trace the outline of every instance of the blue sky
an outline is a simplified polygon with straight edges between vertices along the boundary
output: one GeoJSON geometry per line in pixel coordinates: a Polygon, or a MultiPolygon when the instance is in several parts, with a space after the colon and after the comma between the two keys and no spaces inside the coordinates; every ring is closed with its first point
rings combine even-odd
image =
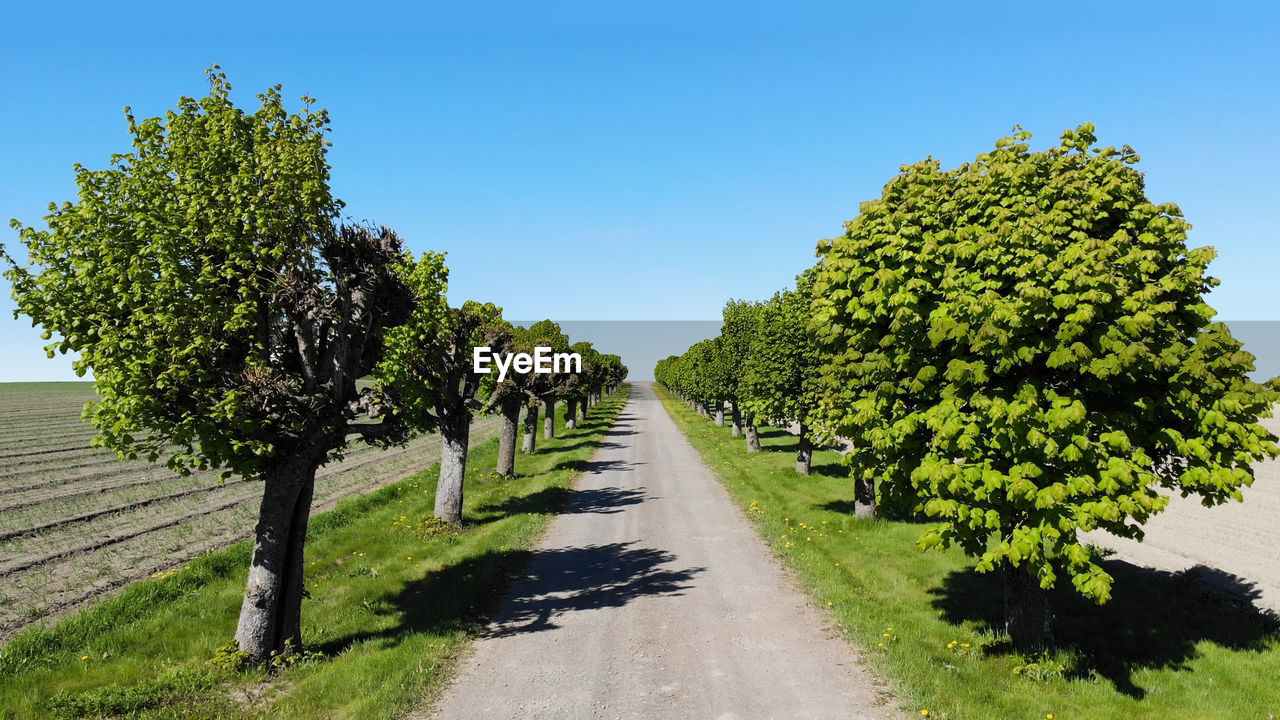
{"type": "MultiPolygon", "coordinates": [[[[49,201],[74,198],[73,162],[99,168],[129,145],[121,108],[149,117],[207,89],[203,68],[221,63],[244,106],[269,84],[282,83],[287,98],[310,94],[332,113],[333,188],[353,217],[391,225],[416,248],[448,251],[452,298],[496,301],[512,317],[576,320],[714,320],[728,297],[765,298],[812,262],[815,242],[835,235],[902,165],[932,155],[948,166],[970,159],[1018,123],[1034,133],[1037,148],[1051,144],[1063,129],[1091,120],[1106,144],[1130,144],[1141,153],[1152,200],[1178,202],[1194,226],[1193,245],[1214,245],[1220,254],[1211,271],[1224,282],[1210,300],[1227,320],[1280,320],[1280,245],[1274,217],[1280,162],[1280,47],[1273,35],[1280,13],[1258,6],[1143,4],[1055,4],[1042,12],[1009,3],[965,6],[894,3],[873,11],[848,6],[648,3],[627,7],[601,3],[422,6],[411,16],[389,6],[340,6],[308,5],[306,11],[218,5],[181,15],[174,5],[140,4],[129,12],[30,5],[11,23],[0,57],[0,216],[38,224],[49,201]]],[[[72,379],[67,359],[45,360],[37,331],[14,319],[6,287],[0,302],[0,380],[72,379]]],[[[0,238],[14,252],[15,233],[5,227],[0,238]]]]}

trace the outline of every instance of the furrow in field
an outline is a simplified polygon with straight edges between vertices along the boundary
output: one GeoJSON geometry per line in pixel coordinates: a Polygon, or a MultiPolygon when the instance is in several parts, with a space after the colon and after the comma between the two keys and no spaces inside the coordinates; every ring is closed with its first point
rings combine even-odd
{"type": "Polygon", "coordinates": [[[35,534],[63,526],[90,521],[106,515],[118,514],[152,505],[156,503],[182,498],[204,492],[212,492],[231,486],[236,486],[254,481],[245,479],[227,481],[226,483],[199,487],[162,495],[155,496],[120,505],[100,509],[35,525],[30,525],[18,530],[0,531],[0,542],[17,537],[35,534]]]}
{"type": "MultiPolygon", "coordinates": [[[[224,483],[187,488],[168,493],[145,495],[140,498],[103,508],[103,498],[95,495],[101,491],[91,491],[90,496],[82,493],[77,497],[71,496],[73,500],[80,500],[79,506],[95,508],[76,515],[72,514],[77,506],[64,502],[57,509],[62,517],[52,521],[34,522],[34,518],[47,517],[50,513],[46,509],[51,503],[44,501],[36,501],[25,506],[16,505],[0,513],[0,535],[0,542],[14,538],[40,533],[63,526],[90,521],[108,515],[123,513],[167,501],[207,492],[216,492],[255,481],[237,478],[224,483]]],[[[425,444],[417,443],[409,447],[391,450],[351,453],[343,463],[321,469],[317,474],[317,481],[342,472],[347,472],[387,461],[403,454],[421,451],[425,444]]],[[[212,479],[217,476],[216,471],[186,478],[172,475],[165,480],[166,484],[191,485],[192,477],[212,479]]],[[[139,483],[145,485],[158,484],[162,481],[139,483]]]]}
{"type": "Polygon", "coordinates": [[[163,467],[153,467],[136,472],[127,473],[115,472],[98,472],[87,474],[79,478],[57,478],[0,492],[0,508],[6,511],[15,510],[83,496],[95,496],[114,491],[155,484],[177,479],[189,481],[191,477],[183,478],[163,467]],[[51,488],[65,488],[61,492],[49,490],[51,488]]]}
{"type": "MultiPolygon", "coordinates": [[[[62,472],[51,475],[48,469],[28,470],[6,477],[0,472],[0,482],[10,481],[9,485],[0,487],[0,508],[10,510],[39,504],[43,502],[110,492],[117,489],[157,483],[181,477],[164,466],[142,460],[120,461],[106,451],[98,451],[102,453],[100,462],[73,467],[92,470],[78,475],[62,472]],[[39,481],[19,484],[29,476],[43,477],[39,481]],[[47,494],[52,487],[65,489],[47,494]]],[[[364,457],[380,452],[379,448],[362,445],[353,448],[348,454],[348,459],[364,457]]],[[[219,470],[192,473],[187,479],[218,478],[219,470]]]]}
{"type": "MultiPolygon", "coordinates": [[[[12,486],[30,477],[45,476],[51,470],[58,471],[57,480],[74,476],[73,471],[91,471],[103,467],[118,467],[121,461],[108,451],[98,450],[82,452],[71,458],[53,458],[39,462],[28,462],[5,468],[0,468],[0,482],[12,486]],[[88,458],[78,463],[69,461],[88,458]]],[[[134,461],[122,461],[134,463],[139,467],[150,465],[144,459],[134,461]]]]}
{"type": "Polygon", "coordinates": [[[97,550],[149,533],[174,526],[180,523],[205,516],[243,504],[258,496],[253,494],[220,503],[135,529],[101,538],[91,542],[61,549],[48,554],[19,556],[18,560],[0,566],[0,578],[47,563],[74,555],[97,550]]]}
{"type": "MultiPolygon", "coordinates": [[[[24,458],[61,453],[68,453],[85,450],[84,446],[80,444],[69,445],[71,444],[57,447],[40,447],[37,449],[27,449],[12,451],[6,451],[0,455],[0,463],[11,459],[24,458]]],[[[96,450],[91,447],[90,450],[96,450]]]]}
{"type": "MultiPolygon", "coordinates": [[[[152,532],[141,533],[100,548],[10,573],[0,585],[0,642],[32,623],[46,623],[160,570],[175,567],[205,552],[251,536],[257,509],[257,493],[248,501],[152,532]]],[[[326,477],[328,482],[317,482],[313,514],[329,509],[343,498],[361,495],[424,470],[438,460],[439,436],[427,436],[412,442],[410,447],[378,455],[377,460],[351,465],[344,463],[324,468],[316,478],[326,477]]],[[[474,442],[482,442],[496,435],[497,421],[488,418],[473,425],[474,442]]]]}

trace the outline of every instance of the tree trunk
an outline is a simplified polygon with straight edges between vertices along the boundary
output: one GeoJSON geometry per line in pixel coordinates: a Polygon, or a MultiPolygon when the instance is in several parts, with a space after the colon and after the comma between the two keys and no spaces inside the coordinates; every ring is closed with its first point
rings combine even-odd
{"type": "Polygon", "coordinates": [[[307,457],[294,457],[281,462],[280,466],[266,473],[259,518],[255,531],[255,544],[235,637],[239,649],[248,653],[254,663],[264,663],[274,654],[283,655],[298,651],[302,647],[301,624],[305,540],[313,494],[316,463],[307,457]]]}
{"type": "Polygon", "coordinates": [[[802,422],[799,429],[798,446],[796,461],[796,472],[802,475],[806,475],[810,474],[812,454],[812,445],[809,438],[807,426],[802,422]]]}
{"type": "Polygon", "coordinates": [[[876,516],[876,503],[874,487],[874,481],[866,478],[855,479],[855,516],[869,518],[874,520],[876,516]]]}
{"type": "Polygon", "coordinates": [[[697,408],[699,416],[703,418],[708,418],[710,414],[709,410],[705,403],[698,403],[697,408]]]}
{"type": "Polygon", "coordinates": [[[463,495],[467,451],[469,443],[470,414],[463,409],[448,415],[440,425],[442,448],[439,477],[435,500],[435,516],[448,523],[459,525],[462,521],[463,495]]]}
{"type": "Polygon", "coordinates": [[[543,433],[544,439],[553,439],[555,436],[555,424],[556,420],[555,413],[556,404],[555,400],[546,400],[545,403],[547,409],[544,421],[544,428],[543,433]]]}
{"type": "Polygon", "coordinates": [[[585,397],[579,404],[579,419],[583,421],[587,420],[588,407],[585,397]]]}
{"type": "Polygon", "coordinates": [[[742,418],[742,414],[738,402],[732,402],[732,437],[739,437],[743,435],[742,418]]]}
{"type": "Polygon", "coordinates": [[[756,426],[754,416],[749,415],[744,418],[745,428],[744,434],[748,453],[761,452],[761,444],[759,438],[758,429],[756,426]]]}
{"type": "Polygon", "coordinates": [[[536,451],[536,440],[540,408],[537,404],[528,406],[527,414],[525,419],[522,452],[531,454],[536,451]]]}
{"type": "Polygon", "coordinates": [[[566,420],[566,429],[572,429],[575,427],[577,414],[577,402],[576,398],[571,398],[566,401],[566,412],[565,416],[566,420]]]}
{"type": "Polygon", "coordinates": [[[1052,616],[1049,607],[1047,592],[1041,587],[1037,578],[1031,573],[1026,565],[1016,566],[1006,560],[1001,563],[1004,581],[1005,629],[1014,650],[1023,653],[1033,653],[1053,649],[1052,616]]]}
{"type": "Polygon", "coordinates": [[[516,475],[514,471],[516,448],[516,441],[521,403],[520,397],[513,397],[502,402],[500,408],[501,416],[498,453],[496,469],[497,473],[507,478],[512,478],[516,475]]]}
{"type": "Polygon", "coordinates": [[[717,427],[723,427],[725,419],[724,404],[723,400],[716,400],[714,404],[715,410],[715,423],[717,427]]]}

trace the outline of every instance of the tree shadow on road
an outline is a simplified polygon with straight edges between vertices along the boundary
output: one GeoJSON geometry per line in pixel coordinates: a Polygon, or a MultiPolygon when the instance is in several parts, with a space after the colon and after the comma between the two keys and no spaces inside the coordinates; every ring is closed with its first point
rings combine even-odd
{"type": "Polygon", "coordinates": [[[647,463],[641,462],[630,462],[622,460],[580,460],[576,459],[563,461],[553,466],[552,470],[566,470],[586,474],[596,474],[609,471],[628,472],[636,467],[647,463]]]}
{"type": "Polygon", "coordinates": [[[619,607],[641,597],[661,595],[680,595],[693,577],[706,568],[671,569],[663,567],[677,559],[670,553],[652,548],[634,547],[634,543],[613,543],[580,547],[548,549],[535,552],[524,580],[517,584],[495,621],[490,625],[485,634],[496,637],[555,629],[558,617],[568,612],[619,607]]]}
{"type": "Polygon", "coordinates": [[[562,514],[579,514],[583,513],[610,514],[621,512],[625,506],[641,503],[647,498],[643,489],[629,490],[613,487],[574,490],[558,487],[548,487],[533,493],[509,498],[498,504],[481,506],[468,518],[469,522],[487,523],[513,514],[558,512],[562,514]]]}
{"type": "MultiPolygon", "coordinates": [[[[559,452],[570,452],[585,447],[595,447],[614,448],[621,447],[621,444],[610,442],[607,438],[612,438],[637,434],[630,431],[624,432],[607,432],[604,437],[606,439],[596,440],[582,440],[562,445],[555,445],[550,447],[550,451],[559,452]]],[[[573,436],[563,436],[571,440],[573,436]]]]}
{"type": "Polygon", "coordinates": [[[394,620],[392,626],[381,630],[350,633],[308,648],[333,658],[362,642],[381,648],[393,647],[415,633],[445,633],[461,629],[482,635],[499,636],[553,629],[555,618],[571,611],[620,606],[644,596],[678,595],[703,568],[673,570],[660,567],[674,560],[672,554],[649,548],[633,548],[630,543],[526,551],[494,550],[442,569],[403,586],[399,591],[361,604],[365,611],[394,620]],[[521,570],[527,568],[506,602],[499,605],[521,570]],[[501,606],[501,611],[494,622],[488,621],[501,606]]]}
{"type": "MultiPolygon", "coordinates": [[[[1219,570],[1198,566],[1183,572],[1168,572],[1138,566],[1113,559],[1102,564],[1115,579],[1111,601],[1100,606],[1082,597],[1062,582],[1051,593],[1057,648],[1076,656],[1070,675],[1079,677],[1100,676],[1112,682],[1117,691],[1140,700],[1147,694],[1133,679],[1144,669],[1171,669],[1191,672],[1188,662],[1198,655],[1197,644],[1208,641],[1232,650],[1259,651],[1280,635],[1280,621],[1275,613],[1258,605],[1262,591],[1252,582],[1219,570]]],[[[999,633],[1003,624],[1003,588],[1000,573],[980,574],[973,570],[948,574],[940,586],[929,591],[935,598],[933,603],[947,621],[999,633]]],[[[988,653],[1005,654],[1013,652],[1006,642],[987,648],[988,653]]]]}

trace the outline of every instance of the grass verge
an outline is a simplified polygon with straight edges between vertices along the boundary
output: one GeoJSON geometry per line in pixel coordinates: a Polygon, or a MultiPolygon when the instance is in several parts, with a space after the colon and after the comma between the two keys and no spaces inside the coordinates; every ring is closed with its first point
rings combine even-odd
{"type": "Polygon", "coordinates": [[[433,696],[442,687],[460,651],[521,568],[573,482],[626,401],[627,385],[571,430],[564,430],[562,408],[555,440],[540,440],[537,454],[517,456],[517,480],[495,478],[497,439],[475,446],[468,457],[465,524],[461,531],[442,529],[431,522],[436,467],[315,516],[309,528],[303,630],[309,651],[297,662],[274,673],[222,669],[209,662],[234,633],[251,546],[245,541],[163,573],[50,628],[22,632],[0,650],[0,719],[13,720],[32,718],[396,718],[433,696]]]}
{"type": "Polygon", "coordinates": [[[914,544],[925,526],[918,523],[852,518],[853,489],[835,451],[815,451],[812,476],[794,473],[795,438],[776,428],[761,429],[763,452],[747,455],[743,440],[705,419],[657,386],[667,410],[782,560],[792,568],[816,603],[829,611],[850,640],[861,646],[870,668],[890,681],[904,711],[917,717],[987,720],[1194,718],[1198,720],[1280,717],[1280,633],[1274,613],[1258,612],[1248,600],[1249,586],[1241,581],[1234,596],[1211,590],[1196,572],[1166,573],[1109,560],[1104,563],[1116,579],[1114,599],[1100,607],[1061,587],[1052,594],[1059,652],[1029,659],[1009,652],[999,632],[1003,614],[1002,584],[997,574],[977,574],[959,551],[919,553],[914,544]]]}

